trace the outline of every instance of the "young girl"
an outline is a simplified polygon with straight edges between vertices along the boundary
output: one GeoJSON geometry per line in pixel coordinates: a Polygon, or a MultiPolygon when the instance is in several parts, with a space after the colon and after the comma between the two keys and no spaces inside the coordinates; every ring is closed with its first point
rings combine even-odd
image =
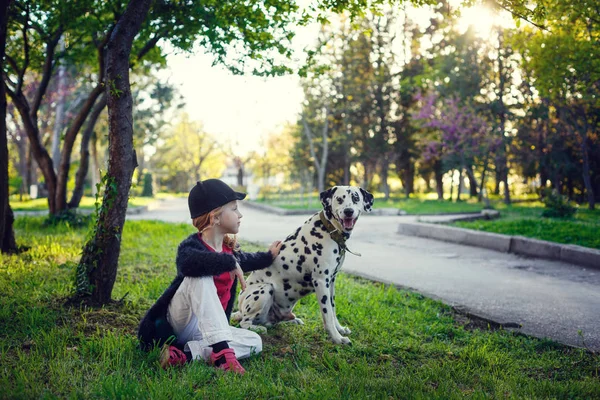
{"type": "Polygon", "coordinates": [[[198,232],[189,236],[179,245],[176,259],[177,275],[175,279],[141,321],[138,334],[142,347],[148,350],[155,345],[163,345],[160,360],[161,366],[179,365],[191,360],[203,359],[218,368],[242,374],[246,371],[237,360],[260,352],[263,348],[260,336],[253,331],[228,326],[236,291],[237,281],[245,288],[243,273],[268,267],[280,251],[281,242],[277,241],[272,244],[267,252],[247,253],[240,251],[234,235],[239,231],[241,215],[237,207],[237,201],[245,198],[246,194],[235,192],[225,183],[215,178],[196,183],[190,192],[188,202],[191,217],[198,232]]]}

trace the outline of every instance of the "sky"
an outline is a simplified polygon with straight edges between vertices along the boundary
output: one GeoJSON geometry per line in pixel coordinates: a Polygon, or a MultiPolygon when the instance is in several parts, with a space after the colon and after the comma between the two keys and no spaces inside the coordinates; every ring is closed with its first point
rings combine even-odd
{"type": "MultiPolygon", "coordinates": [[[[261,139],[272,133],[278,133],[286,123],[295,123],[303,100],[303,95],[299,77],[293,74],[279,77],[260,77],[249,75],[235,75],[220,65],[212,66],[213,56],[200,50],[192,54],[181,54],[172,53],[167,56],[167,69],[161,72],[162,76],[177,86],[185,102],[185,111],[190,115],[190,119],[202,122],[206,131],[222,142],[230,142],[236,154],[243,155],[253,150],[259,150],[261,139]]],[[[318,31],[317,24],[297,29],[292,46],[295,52],[295,57],[302,57],[303,49],[314,44],[318,31]]]]}
{"type": "MultiPolygon", "coordinates": [[[[230,142],[236,154],[243,155],[250,151],[260,149],[261,139],[272,133],[278,133],[286,123],[296,123],[303,97],[297,74],[280,77],[262,78],[249,75],[243,76],[234,75],[221,66],[211,66],[214,57],[197,50],[194,54],[169,54],[167,58],[168,68],[160,72],[161,76],[177,86],[186,103],[185,111],[190,115],[190,119],[202,122],[207,132],[213,135],[222,143],[230,142]]],[[[464,11],[461,23],[465,27],[472,23],[483,36],[489,29],[494,16],[491,11],[479,8],[464,11]]],[[[313,25],[298,30],[292,46],[298,55],[307,46],[312,46],[317,38],[318,26],[313,25]]],[[[419,10],[416,17],[426,21],[428,15],[426,11],[419,10]]]]}

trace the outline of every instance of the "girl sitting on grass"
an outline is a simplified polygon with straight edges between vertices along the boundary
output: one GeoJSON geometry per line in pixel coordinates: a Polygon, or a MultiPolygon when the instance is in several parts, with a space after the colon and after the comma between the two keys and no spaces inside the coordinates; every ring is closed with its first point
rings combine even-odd
{"type": "Polygon", "coordinates": [[[209,179],[196,184],[189,193],[188,202],[191,217],[198,232],[189,236],[179,245],[176,260],[177,276],[141,321],[138,334],[142,347],[148,350],[155,345],[163,345],[159,362],[163,368],[173,365],[181,365],[192,360],[203,359],[218,368],[242,374],[246,371],[237,360],[262,351],[262,340],[256,332],[229,326],[229,320],[235,297],[237,281],[245,288],[244,273],[269,267],[280,250],[281,242],[277,241],[270,246],[267,252],[247,253],[240,251],[234,235],[238,233],[241,216],[236,202],[245,198],[246,194],[233,191],[228,185],[217,179],[209,179]]]}

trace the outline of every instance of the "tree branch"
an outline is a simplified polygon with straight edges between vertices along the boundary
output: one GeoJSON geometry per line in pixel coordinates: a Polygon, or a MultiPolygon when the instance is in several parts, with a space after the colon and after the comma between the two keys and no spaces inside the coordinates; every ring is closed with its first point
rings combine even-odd
{"type": "Polygon", "coordinates": [[[43,76],[35,95],[33,105],[30,110],[30,114],[37,124],[37,113],[44,95],[48,87],[54,65],[54,56],[56,48],[63,31],[62,25],[57,31],[54,36],[47,44],[47,49],[43,72],[43,76]]]}
{"type": "Polygon", "coordinates": [[[167,28],[166,30],[160,33],[158,33],[144,45],[144,47],[138,52],[137,57],[136,57],[138,61],[142,59],[147,53],[155,47],[157,43],[161,38],[165,37],[168,32],[167,28]]]}
{"type": "Polygon", "coordinates": [[[497,0],[491,0],[496,6],[505,10],[512,14],[512,15],[529,23],[540,29],[550,32],[548,28],[542,25],[536,23],[529,19],[525,16],[513,10],[499,1],[497,0]]]}
{"type": "Polygon", "coordinates": [[[3,79],[6,87],[8,88],[8,84],[12,85],[13,88],[16,88],[17,84],[10,79],[6,73],[7,72],[3,72],[3,79]]]}
{"type": "Polygon", "coordinates": [[[12,69],[18,74],[19,70],[18,66],[16,62],[12,57],[7,54],[5,56],[5,60],[9,63],[12,69]]]}
{"type": "Polygon", "coordinates": [[[23,36],[24,46],[23,50],[24,54],[24,62],[22,68],[18,73],[17,86],[17,92],[21,92],[25,73],[29,65],[29,46],[27,32],[29,20],[29,7],[27,7],[26,14],[26,18],[22,28],[22,32],[23,36]]]}

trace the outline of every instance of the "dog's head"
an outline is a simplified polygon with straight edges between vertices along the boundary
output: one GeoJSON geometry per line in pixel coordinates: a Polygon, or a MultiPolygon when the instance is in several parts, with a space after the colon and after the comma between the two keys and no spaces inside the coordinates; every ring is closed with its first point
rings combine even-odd
{"type": "Polygon", "coordinates": [[[373,195],[360,187],[346,186],[335,186],[319,194],[323,205],[326,217],[330,220],[337,221],[345,232],[350,233],[353,229],[358,218],[362,212],[370,212],[374,201],[373,195]]]}

